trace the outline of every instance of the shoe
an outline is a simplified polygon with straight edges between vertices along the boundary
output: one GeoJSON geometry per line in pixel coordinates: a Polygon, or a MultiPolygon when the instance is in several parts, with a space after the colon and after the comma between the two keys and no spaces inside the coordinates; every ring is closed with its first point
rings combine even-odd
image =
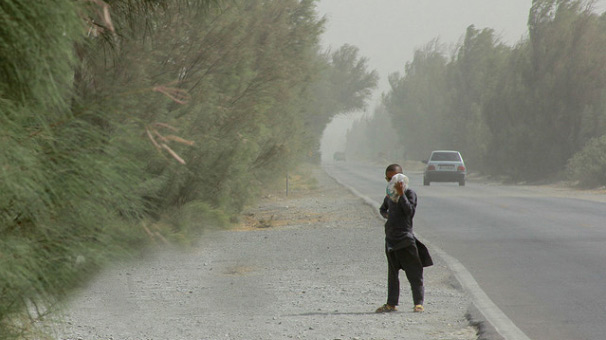
{"type": "Polygon", "coordinates": [[[413,311],[418,313],[423,312],[424,312],[424,309],[423,305],[415,305],[413,311]]]}
{"type": "Polygon", "coordinates": [[[384,305],[378,308],[375,312],[378,313],[385,313],[397,311],[397,310],[396,306],[393,306],[388,304],[384,304],[384,305]]]}

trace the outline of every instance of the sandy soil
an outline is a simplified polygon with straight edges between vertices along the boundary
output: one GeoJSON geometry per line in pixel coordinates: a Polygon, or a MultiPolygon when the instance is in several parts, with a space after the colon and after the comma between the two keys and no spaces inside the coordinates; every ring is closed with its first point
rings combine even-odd
{"type": "Polygon", "coordinates": [[[155,252],[143,261],[121,264],[105,272],[67,303],[63,312],[48,323],[54,338],[63,340],[90,339],[140,340],[148,339],[421,339],[477,340],[475,328],[471,327],[465,316],[471,300],[459,287],[452,274],[441,259],[434,255],[435,265],[425,270],[426,292],[426,313],[413,313],[411,295],[403,274],[400,311],[388,314],[377,314],[373,311],[385,302],[387,269],[383,251],[383,223],[369,206],[340,186],[320,170],[316,170],[318,189],[293,192],[287,197],[278,194],[264,199],[259,205],[245,212],[242,226],[235,230],[208,232],[194,249],[187,251],[165,249],[155,252]]]}

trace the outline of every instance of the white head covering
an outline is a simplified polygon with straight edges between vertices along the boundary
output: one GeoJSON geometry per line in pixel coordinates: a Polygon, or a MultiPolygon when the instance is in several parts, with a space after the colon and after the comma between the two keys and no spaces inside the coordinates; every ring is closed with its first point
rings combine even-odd
{"type": "Polygon", "coordinates": [[[398,173],[392,177],[388,185],[386,190],[388,195],[392,201],[397,202],[400,196],[399,196],[397,191],[394,187],[396,183],[401,182],[403,183],[403,190],[405,191],[409,183],[409,178],[406,176],[400,173],[398,173]]]}

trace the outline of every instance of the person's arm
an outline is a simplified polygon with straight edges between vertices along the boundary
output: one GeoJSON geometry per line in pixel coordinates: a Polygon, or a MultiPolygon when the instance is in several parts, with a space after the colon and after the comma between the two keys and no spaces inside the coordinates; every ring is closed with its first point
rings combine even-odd
{"type": "Polygon", "coordinates": [[[384,199],[383,203],[380,207],[380,213],[384,218],[388,218],[388,201],[389,197],[387,195],[384,199]]]}
{"type": "Polygon", "coordinates": [[[417,203],[417,196],[415,192],[411,190],[406,190],[403,195],[399,198],[398,203],[399,207],[403,210],[405,214],[412,216],[414,216],[417,203]]]}

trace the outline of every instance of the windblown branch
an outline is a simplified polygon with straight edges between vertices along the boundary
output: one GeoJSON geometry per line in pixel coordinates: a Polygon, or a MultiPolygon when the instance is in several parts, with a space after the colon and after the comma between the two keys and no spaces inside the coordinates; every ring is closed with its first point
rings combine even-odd
{"type": "MultiPolygon", "coordinates": [[[[192,146],[196,143],[193,141],[187,140],[178,136],[174,135],[169,135],[165,136],[161,134],[158,130],[152,127],[148,126],[146,128],[146,133],[148,137],[158,152],[162,154],[162,150],[166,150],[169,154],[172,157],[180,163],[185,165],[186,163],[174,150],[167,145],[168,142],[171,141],[177,142],[185,145],[192,146]],[[159,139],[162,142],[158,142],[159,139]]],[[[159,127],[163,127],[169,129],[173,131],[177,131],[176,127],[163,123],[155,123],[152,125],[159,127]]]]}
{"type": "Polygon", "coordinates": [[[169,84],[165,85],[159,85],[152,88],[152,91],[161,93],[163,94],[175,102],[179,104],[186,104],[192,98],[186,90],[168,86],[169,84]]]}
{"type": "Polygon", "coordinates": [[[89,30],[89,36],[91,33],[96,36],[98,31],[103,32],[103,29],[107,29],[115,35],[116,33],[115,28],[113,24],[110,12],[110,6],[105,2],[101,0],[85,0],[95,4],[101,8],[96,11],[103,25],[101,26],[94,23],[94,20],[88,20],[91,26],[89,30]]]}

